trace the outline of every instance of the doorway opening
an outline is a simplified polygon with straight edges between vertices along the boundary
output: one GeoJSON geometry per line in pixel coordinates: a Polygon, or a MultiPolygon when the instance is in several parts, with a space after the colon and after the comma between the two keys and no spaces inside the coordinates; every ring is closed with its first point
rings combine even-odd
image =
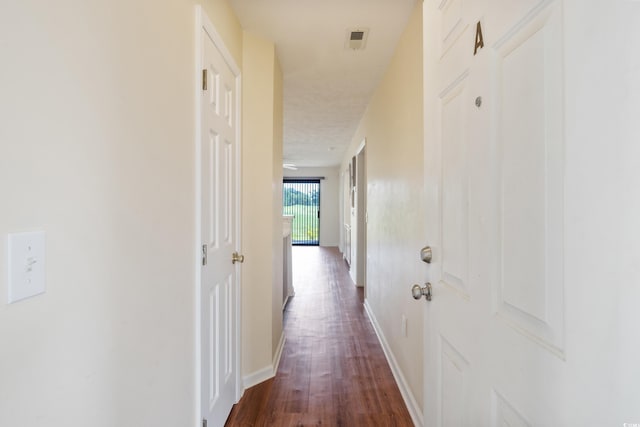
{"type": "Polygon", "coordinates": [[[305,179],[285,178],[283,182],[283,215],[293,217],[292,226],[292,244],[300,246],[319,246],[320,228],[320,179],[305,179]]]}

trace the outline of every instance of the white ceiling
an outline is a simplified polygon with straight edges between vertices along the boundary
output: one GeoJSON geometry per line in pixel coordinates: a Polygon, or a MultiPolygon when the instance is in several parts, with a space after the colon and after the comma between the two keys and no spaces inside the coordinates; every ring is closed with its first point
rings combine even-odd
{"type": "Polygon", "coordinates": [[[284,163],[292,163],[300,167],[321,167],[338,165],[351,141],[373,93],[385,72],[401,34],[417,0],[229,0],[245,30],[274,42],[283,73],[284,87],[284,163]],[[356,27],[369,29],[368,39],[364,50],[355,51],[345,48],[348,32],[356,27]]]}

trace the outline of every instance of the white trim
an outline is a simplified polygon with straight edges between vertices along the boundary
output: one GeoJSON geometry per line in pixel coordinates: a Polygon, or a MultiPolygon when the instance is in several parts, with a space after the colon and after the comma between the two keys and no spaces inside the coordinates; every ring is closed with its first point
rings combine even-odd
{"type": "Polygon", "coordinates": [[[355,151],[355,154],[356,156],[365,148],[367,140],[365,136],[355,151]]]}
{"type": "Polygon", "coordinates": [[[266,367],[248,375],[243,378],[243,384],[245,389],[248,389],[265,381],[269,379],[274,377],[273,368],[273,364],[266,367]]]}
{"type": "Polygon", "coordinates": [[[367,231],[368,216],[367,191],[366,148],[367,139],[364,137],[355,153],[357,168],[356,174],[357,178],[356,193],[358,196],[356,203],[357,208],[356,213],[356,248],[356,286],[365,288],[365,299],[366,297],[367,267],[367,231]],[[359,161],[360,157],[363,152],[365,157],[364,168],[359,161]]]}
{"type": "Polygon", "coordinates": [[[283,332],[278,347],[274,356],[272,364],[266,367],[244,377],[243,379],[243,383],[245,390],[257,385],[263,382],[272,378],[276,375],[278,369],[286,339],[283,332]]]}
{"type": "Polygon", "coordinates": [[[283,303],[282,307],[283,311],[285,309],[287,304],[293,295],[287,295],[287,296],[283,303]]]}
{"type": "MultiPolygon", "coordinates": [[[[228,65],[235,77],[239,77],[241,73],[239,68],[235,60],[226,46],[223,39],[217,31],[200,5],[196,5],[197,14],[200,19],[201,26],[205,29],[228,65]]],[[[198,40],[197,43],[201,43],[198,40]]]]}
{"type": "Polygon", "coordinates": [[[281,334],[281,338],[272,362],[273,370],[273,374],[274,376],[278,373],[277,372],[283,351],[286,339],[284,332],[281,334]]]}
{"type": "MultiPolygon", "coordinates": [[[[241,254],[241,214],[242,184],[241,180],[242,150],[242,119],[241,115],[242,107],[242,90],[241,71],[220,35],[206,14],[201,5],[195,5],[196,20],[195,33],[195,68],[194,72],[195,80],[194,88],[195,116],[195,173],[194,177],[195,199],[194,255],[195,267],[195,338],[195,414],[196,426],[200,426],[201,414],[201,318],[201,261],[200,257],[201,225],[201,151],[200,146],[202,121],[201,114],[201,77],[203,49],[202,40],[202,31],[206,32],[219,51],[235,77],[236,83],[236,178],[236,228],[235,232],[236,242],[236,250],[241,254]]],[[[242,376],[242,321],[241,301],[242,289],[242,277],[240,264],[237,264],[236,279],[236,299],[235,303],[236,325],[235,345],[236,349],[236,392],[235,401],[238,402],[244,392],[242,376]]]]}
{"type": "Polygon", "coordinates": [[[201,116],[200,87],[200,70],[202,70],[202,54],[203,48],[201,39],[202,17],[201,7],[197,4],[196,9],[195,42],[195,71],[194,97],[195,107],[195,143],[194,160],[195,164],[194,173],[195,204],[194,245],[194,264],[195,273],[194,312],[195,334],[194,338],[195,348],[194,384],[195,408],[195,416],[196,426],[200,425],[202,411],[201,398],[201,390],[202,386],[201,377],[201,283],[202,276],[201,271],[200,247],[201,235],[201,210],[202,206],[201,195],[201,182],[200,178],[201,170],[201,149],[200,145],[202,120],[201,116]]]}
{"type": "Polygon", "coordinates": [[[392,352],[375,316],[367,300],[364,303],[365,310],[372,324],[383,350],[405,403],[415,426],[424,426],[424,419],[417,402],[392,352]]]}

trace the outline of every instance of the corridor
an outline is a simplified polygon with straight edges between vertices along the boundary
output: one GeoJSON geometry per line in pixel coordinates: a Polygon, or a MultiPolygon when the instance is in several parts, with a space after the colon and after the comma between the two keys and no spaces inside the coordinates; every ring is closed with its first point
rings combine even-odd
{"type": "Polygon", "coordinates": [[[226,425],[233,426],[413,426],[412,422],[363,305],[364,291],[352,284],[345,264],[337,248],[315,247],[293,247],[293,276],[296,295],[289,302],[285,310],[285,325],[286,343],[276,377],[246,391],[239,404],[235,406],[226,425]]]}

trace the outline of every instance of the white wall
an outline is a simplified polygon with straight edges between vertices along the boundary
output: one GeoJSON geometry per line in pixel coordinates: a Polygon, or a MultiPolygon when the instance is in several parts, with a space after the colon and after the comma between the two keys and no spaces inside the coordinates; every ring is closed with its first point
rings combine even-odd
{"type": "Polygon", "coordinates": [[[577,0],[565,0],[563,4],[564,25],[565,103],[565,265],[566,353],[574,369],[566,373],[571,379],[571,386],[563,390],[561,404],[568,425],[603,425],[638,422],[624,419],[640,419],[639,390],[640,367],[638,363],[640,327],[638,320],[638,302],[640,298],[640,247],[638,243],[640,236],[640,170],[637,165],[640,154],[640,83],[637,76],[640,71],[640,57],[636,48],[640,43],[640,4],[636,2],[584,2],[577,0]],[[576,395],[589,397],[578,400],[576,395]],[[592,369],[596,364],[604,369],[592,369]]]}
{"type": "Polygon", "coordinates": [[[367,241],[366,302],[378,325],[378,331],[384,338],[388,349],[397,363],[397,368],[406,381],[404,385],[417,405],[416,412],[420,413],[423,400],[423,304],[413,300],[410,293],[411,285],[426,276],[426,268],[419,258],[419,251],[424,245],[423,169],[422,26],[422,2],[418,2],[387,71],[371,101],[343,161],[341,170],[348,170],[348,163],[366,137],[367,208],[368,212],[367,241]],[[407,319],[407,337],[401,335],[401,321],[403,314],[407,319]]]}
{"type": "Polygon", "coordinates": [[[321,213],[320,220],[320,246],[338,246],[340,221],[339,202],[341,184],[340,177],[340,170],[337,166],[332,168],[300,168],[297,170],[284,170],[284,177],[326,177],[321,181],[320,198],[320,209],[321,213]]]}

